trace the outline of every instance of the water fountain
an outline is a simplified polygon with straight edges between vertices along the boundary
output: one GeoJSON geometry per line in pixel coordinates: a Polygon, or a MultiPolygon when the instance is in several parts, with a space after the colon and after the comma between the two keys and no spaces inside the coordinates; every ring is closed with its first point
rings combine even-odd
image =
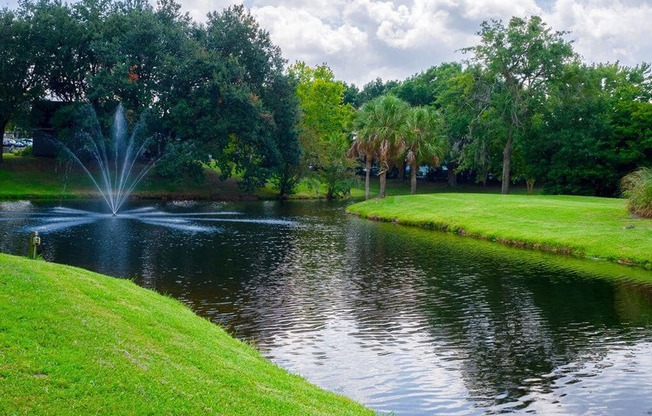
{"type": "Polygon", "coordinates": [[[112,140],[107,140],[101,130],[96,114],[90,106],[85,107],[86,113],[81,119],[82,124],[74,134],[73,144],[66,145],[60,142],[60,146],[84,171],[90,178],[108,206],[114,217],[126,201],[133,190],[155,164],[157,158],[150,158],[148,162],[138,167],[137,161],[149,142],[149,138],[141,139],[142,129],[142,122],[138,122],[130,134],[124,108],[120,103],[113,117],[113,129],[112,140]],[[81,158],[85,156],[90,162],[95,162],[96,166],[88,166],[81,158]],[[141,144],[137,143],[140,138],[141,144]]]}
{"type": "MultiPolygon", "coordinates": [[[[109,213],[61,206],[38,212],[31,211],[29,205],[25,211],[4,212],[0,207],[0,221],[21,221],[26,217],[31,218],[38,225],[30,224],[27,229],[32,232],[53,232],[86,225],[100,221],[137,221],[150,226],[164,227],[184,232],[219,232],[222,228],[213,226],[205,226],[205,222],[240,223],[253,222],[274,225],[293,225],[292,220],[239,218],[240,213],[229,211],[193,212],[167,212],[159,207],[150,206],[126,209],[125,205],[131,193],[153,167],[157,159],[151,157],[144,163],[139,161],[151,140],[144,126],[144,120],[140,120],[130,133],[124,107],[119,105],[113,117],[112,134],[108,139],[103,133],[96,114],[91,106],[86,106],[76,115],[74,132],[65,143],[60,142],[56,143],[70,158],[76,162],[91,180],[108,208],[109,213]]],[[[113,223],[106,228],[111,230],[117,224],[113,223]]]]}

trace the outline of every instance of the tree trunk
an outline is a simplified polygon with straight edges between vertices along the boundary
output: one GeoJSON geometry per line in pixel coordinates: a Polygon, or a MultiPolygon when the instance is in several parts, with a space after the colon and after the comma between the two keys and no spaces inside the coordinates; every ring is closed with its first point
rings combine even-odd
{"type": "Polygon", "coordinates": [[[457,177],[455,171],[456,167],[457,167],[456,163],[448,163],[447,177],[448,185],[451,188],[457,188],[457,177]]]}
{"type": "Polygon", "coordinates": [[[372,161],[370,157],[366,155],[365,166],[366,169],[365,174],[365,200],[368,200],[370,197],[370,181],[371,161],[372,161]]]}
{"type": "Polygon", "coordinates": [[[332,186],[328,186],[327,191],[326,198],[329,202],[330,201],[334,199],[334,189],[332,186]]]}
{"type": "Polygon", "coordinates": [[[535,181],[536,180],[531,178],[526,181],[527,191],[527,195],[532,195],[535,182],[535,181]]]}
{"type": "Polygon", "coordinates": [[[384,169],[380,175],[380,186],[379,197],[381,198],[385,198],[386,175],[386,171],[384,169]]]}
{"type": "Polygon", "coordinates": [[[503,156],[503,166],[502,179],[501,194],[509,194],[511,166],[512,142],[513,138],[511,130],[508,135],[508,139],[504,149],[503,156]]]}
{"type": "Polygon", "coordinates": [[[417,169],[418,167],[416,161],[412,163],[411,162],[410,169],[411,167],[410,174],[410,184],[411,194],[415,194],[416,192],[417,180],[417,169]]]}
{"type": "Polygon", "coordinates": [[[404,184],[405,180],[406,162],[404,160],[401,164],[401,169],[400,178],[402,184],[403,182],[404,184]]]}

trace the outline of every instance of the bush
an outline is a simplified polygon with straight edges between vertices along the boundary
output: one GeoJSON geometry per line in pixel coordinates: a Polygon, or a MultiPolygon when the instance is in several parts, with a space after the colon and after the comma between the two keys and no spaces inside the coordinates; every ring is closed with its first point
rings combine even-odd
{"type": "Polygon", "coordinates": [[[625,176],[621,181],[621,186],[623,190],[623,194],[628,200],[628,208],[631,213],[644,217],[652,218],[652,168],[641,168],[625,176]]]}
{"type": "Polygon", "coordinates": [[[24,157],[32,156],[32,146],[27,146],[22,149],[14,152],[17,156],[24,157]]]}

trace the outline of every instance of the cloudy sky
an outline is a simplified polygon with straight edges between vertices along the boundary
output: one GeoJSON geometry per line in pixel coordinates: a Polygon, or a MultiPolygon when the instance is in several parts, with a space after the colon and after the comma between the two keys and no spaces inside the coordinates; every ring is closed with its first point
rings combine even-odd
{"type": "MultiPolygon", "coordinates": [[[[574,47],[586,62],[619,62],[624,65],[632,65],[652,61],[652,0],[363,0],[244,0],[244,5],[251,10],[263,28],[269,31],[274,42],[282,48],[284,56],[291,63],[301,59],[310,65],[326,63],[333,69],[337,78],[361,86],[377,77],[387,80],[402,79],[443,62],[463,60],[463,56],[458,49],[478,43],[476,35],[481,21],[493,18],[507,20],[512,16],[540,15],[554,30],[570,31],[568,38],[575,42],[574,47]]],[[[207,12],[227,7],[236,2],[225,0],[177,0],[196,21],[203,21],[207,12]]],[[[16,0],[0,0],[0,4],[15,8],[16,0]]]]}

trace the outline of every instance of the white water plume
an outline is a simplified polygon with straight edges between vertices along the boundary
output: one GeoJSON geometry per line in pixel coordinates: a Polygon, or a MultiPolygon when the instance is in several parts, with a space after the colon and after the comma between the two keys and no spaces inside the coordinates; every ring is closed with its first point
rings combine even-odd
{"type": "Polygon", "coordinates": [[[113,128],[111,140],[107,140],[102,133],[96,114],[89,105],[88,113],[83,115],[82,126],[75,132],[74,141],[78,148],[59,143],[66,152],[84,171],[92,181],[114,216],[126,201],[131,193],[154,165],[156,159],[150,158],[147,163],[138,165],[138,158],[142,155],[150,138],[140,140],[141,136],[143,132],[141,122],[137,123],[132,132],[129,133],[123,105],[119,105],[113,117],[113,128]]]}

